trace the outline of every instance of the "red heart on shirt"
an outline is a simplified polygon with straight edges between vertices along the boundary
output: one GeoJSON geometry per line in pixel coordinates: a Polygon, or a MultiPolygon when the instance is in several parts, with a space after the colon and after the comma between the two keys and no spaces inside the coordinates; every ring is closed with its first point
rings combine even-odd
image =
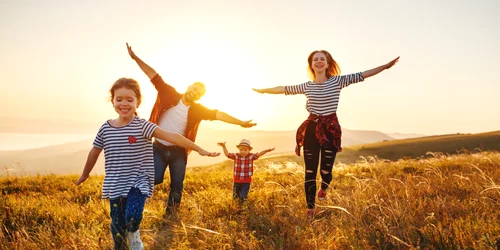
{"type": "Polygon", "coordinates": [[[132,136],[129,136],[128,139],[129,143],[132,144],[136,142],[137,140],[138,139],[132,136]]]}

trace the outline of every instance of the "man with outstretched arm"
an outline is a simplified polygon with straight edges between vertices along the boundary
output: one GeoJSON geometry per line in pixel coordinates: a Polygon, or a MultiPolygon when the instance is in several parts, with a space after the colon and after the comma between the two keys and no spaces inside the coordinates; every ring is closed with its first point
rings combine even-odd
{"type": "MultiPolygon", "coordinates": [[[[189,86],[183,94],[177,92],[175,88],[164,82],[160,75],[152,68],[141,60],[132,50],[131,46],[127,44],[128,52],[132,59],[137,63],[140,68],[149,78],[158,92],[157,98],[151,113],[150,121],[156,124],[166,131],[182,134],[187,138],[194,142],[195,141],[199,125],[202,120],[217,120],[232,124],[239,125],[245,128],[253,127],[257,124],[252,122],[252,120],[244,121],[238,119],[224,112],[207,108],[197,102],[206,92],[204,84],[200,82],[196,82],[189,86]]],[[[163,181],[166,168],[170,167],[170,191],[166,211],[167,215],[173,214],[181,203],[183,187],[183,182],[186,170],[187,158],[190,151],[163,140],[157,139],[153,142],[154,156],[155,178],[155,185],[162,183],[163,181]]]]}

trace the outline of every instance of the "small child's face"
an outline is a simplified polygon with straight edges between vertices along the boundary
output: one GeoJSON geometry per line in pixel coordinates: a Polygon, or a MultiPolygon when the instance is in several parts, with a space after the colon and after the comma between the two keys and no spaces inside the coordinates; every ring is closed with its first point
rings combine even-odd
{"type": "Polygon", "coordinates": [[[123,87],[122,88],[116,89],[114,93],[114,97],[112,101],[114,107],[116,112],[118,113],[120,117],[125,118],[130,118],[134,116],[138,105],[137,98],[135,93],[133,90],[123,87]]]}
{"type": "Polygon", "coordinates": [[[249,148],[245,146],[240,146],[238,147],[240,155],[244,157],[247,156],[250,152],[250,148],[249,148]]]}

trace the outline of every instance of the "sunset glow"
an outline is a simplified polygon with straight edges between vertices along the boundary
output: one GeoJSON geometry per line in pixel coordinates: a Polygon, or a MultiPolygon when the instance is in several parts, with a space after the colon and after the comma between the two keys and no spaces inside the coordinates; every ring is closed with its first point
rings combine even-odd
{"type": "MultiPolygon", "coordinates": [[[[447,1],[437,5],[433,1],[413,2],[387,1],[377,4],[367,1],[355,5],[321,0],[311,2],[267,1],[238,2],[226,1],[206,2],[152,1],[145,5],[116,1],[89,5],[59,1],[39,2],[25,1],[1,2],[2,34],[9,34],[0,48],[2,59],[0,63],[3,116],[45,119],[55,121],[59,119],[96,126],[115,115],[109,100],[109,86],[120,77],[132,77],[140,82],[145,97],[138,111],[142,117],[148,118],[156,96],[156,91],[147,78],[129,57],[125,46],[126,42],[170,84],[182,93],[192,82],[199,81],[206,83],[207,92],[200,102],[210,108],[219,109],[243,120],[252,119],[259,124],[255,130],[294,130],[307,115],[304,96],[260,95],[250,89],[299,84],[307,80],[307,55],[315,49],[327,49],[339,63],[343,73],[348,74],[373,68],[397,56],[402,56],[399,64],[389,71],[343,90],[338,112],[343,127],[352,129],[431,134],[492,131],[500,127],[500,119],[490,111],[500,108],[500,101],[496,96],[500,85],[485,72],[495,72],[500,65],[494,58],[500,58],[500,33],[496,26],[500,21],[494,10],[499,4],[493,0],[479,3],[447,1]]],[[[218,123],[206,123],[208,127],[225,127],[218,123]]]]}

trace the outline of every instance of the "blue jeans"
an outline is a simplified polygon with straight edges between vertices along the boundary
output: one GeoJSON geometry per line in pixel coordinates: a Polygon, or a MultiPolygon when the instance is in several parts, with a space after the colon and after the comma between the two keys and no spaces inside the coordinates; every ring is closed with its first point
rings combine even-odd
{"type": "Polygon", "coordinates": [[[233,186],[233,199],[237,199],[241,202],[245,201],[248,195],[250,188],[250,184],[252,183],[237,183],[235,182],[233,186]]]}
{"type": "Polygon", "coordinates": [[[141,192],[138,188],[132,187],[129,192],[126,198],[118,198],[110,200],[110,206],[111,228],[114,244],[114,249],[117,250],[126,249],[127,243],[126,245],[125,234],[127,232],[134,232],[138,230],[143,217],[144,206],[147,196],[141,193],[141,192]]]}
{"type": "Polygon", "coordinates": [[[167,211],[171,209],[180,205],[182,197],[183,185],[183,181],[185,177],[187,160],[186,153],[184,148],[176,147],[172,150],[168,150],[157,145],[153,142],[154,161],[155,173],[155,177],[154,184],[157,185],[163,182],[165,172],[167,167],[170,167],[170,191],[168,199],[167,207],[167,211]]]}

